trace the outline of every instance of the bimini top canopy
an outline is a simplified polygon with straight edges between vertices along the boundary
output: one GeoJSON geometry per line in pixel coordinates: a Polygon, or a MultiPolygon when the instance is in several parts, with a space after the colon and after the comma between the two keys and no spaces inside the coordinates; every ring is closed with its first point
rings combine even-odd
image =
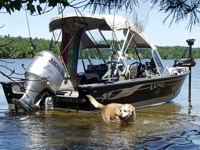
{"type": "Polygon", "coordinates": [[[131,44],[136,47],[152,47],[154,50],[154,46],[151,44],[149,42],[146,38],[142,33],[140,29],[139,24],[134,22],[135,21],[128,20],[120,16],[109,15],[105,15],[99,14],[101,15],[93,14],[69,14],[65,15],[62,15],[55,17],[52,18],[50,22],[49,27],[50,32],[58,29],[62,29],[67,27],[69,29],[75,28],[74,27],[75,22],[78,22],[86,25],[86,29],[85,30],[99,29],[102,30],[124,30],[124,34],[129,29],[131,30],[130,34],[134,34],[131,44]]]}

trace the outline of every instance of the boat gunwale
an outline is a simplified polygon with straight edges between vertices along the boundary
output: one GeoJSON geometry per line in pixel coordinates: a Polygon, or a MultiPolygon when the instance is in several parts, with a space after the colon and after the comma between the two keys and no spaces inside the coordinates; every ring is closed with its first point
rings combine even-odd
{"type": "Polygon", "coordinates": [[[136,78],[132,79],[124,80],[109,82],[98,83],[90,84],[79,85],[78,88],[85,88],[90,87],[88,88],[95,87],[112,85],[125,84],[130,84],[138,82],[144,83],[148,81],[148,83],[151,83],[159,81],[164,81],[177,80],[179,78],[186,78],[189,73],[189,71],[186,72],[179,75],[169,76],[163,76],[165,77],[159,76],[155,78],[136,78]]]}

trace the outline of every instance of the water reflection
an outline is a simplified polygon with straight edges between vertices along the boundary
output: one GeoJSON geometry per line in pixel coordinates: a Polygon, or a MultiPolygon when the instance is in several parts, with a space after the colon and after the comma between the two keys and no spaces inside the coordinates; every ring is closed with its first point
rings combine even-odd
{"type": "MultiPolygon", "coordinates": [[[[41,111],[36,113],[28,114],[22,114],[15,116],[5,114],[7,107],[7,105],[1,85],[0,89],[0,149],[21,149],[19,150],[28,149],[65,149],[69,148],[80,149],[131,149],[165,149],[169,150],[174,149],[200,149],[200,118],[199,103],[200,99],[199,95],[200,79],[199,75],[200,71],[198,65],[200,61],[197,61],[197,66],[193,68],[192,75],[192,99],[188,100],[188,79],[184,82],[180,95],[171,103],[147,108],[137,109],[137,118],[135,123],[125,124],[120,124],[116,122],[108,123],[103,122],[100,114],[86,114],[74,113],[58,110],[41,111]]],[[[9,66],[14,69],[18,65],[18,72],[24,71],[21,65],[22,61],[16,61],[17,64],[9,66]]],[[[4,77],[0,76],[1,81],[8,80],[4,77]]],[[[28,63],[31,61],[29,60],[22,60],[28,63]]],[[[168,60],[163,60],[166,62],[173,62],[168,60]]]]}
{"type": "Polygon", "coordinates": [[[174,103],[170,103],[164,105],[145,108],[137,109],[137,119],[135,123],[122,124],[117,122],[106,123],[102,121],[101,114],[84,114],[64,111],[62,110],[55,110],[41,111],[29,114],[21,114],[17,116],[5,115],[0,117],[0,149],[12,149],[17,146],[20,149],[64,149],[68,148],[109,149],[117,149],[121,148],[126,149],[132,148],[145,149],[156,149],[163,148],[170,149],[185,146],[192,146],[196,148],[200,146],[199,139],[200,141],[200,134],[199,125],[191,124],[197,117],[193,118],[187,115],[180,114],[181,106],[174,103]]]}

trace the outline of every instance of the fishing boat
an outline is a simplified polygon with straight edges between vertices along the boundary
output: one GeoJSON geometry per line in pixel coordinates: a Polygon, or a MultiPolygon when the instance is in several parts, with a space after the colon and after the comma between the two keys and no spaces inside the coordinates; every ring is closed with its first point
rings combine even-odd
{"type": "Polygon", "coordinates": [[[59,57],[50,51],[46,50],[41,51],[34,57],[32,62],[25,72],[25,80],[14,82],[1,82],[10,109],[17,109],[21,108],[30,111],[43,108],[48,109],[65,109],[73,111],[92,112],[97,111],[85,96],[90,94],[99,102],[103,104],[116,103],[128,103],[138,107],[144,107],[161,104],[169,102],[178,95],[185,80],[190,71],[187,66],[180,66],[175,64],[171,66],[165,66],[162,59],[159,54],[157,49],[145,36],[140,27],[140,24],[122,17],[113,15],[81,14],[68,14],[51,18],[49,26],[50,31],[55,36],[58,31],[62,34],[61,43],[58,48],[60,53],[59,57]],[[82,66],[82,71],[78,71],[81,68],[76,66],[82,66]]]}

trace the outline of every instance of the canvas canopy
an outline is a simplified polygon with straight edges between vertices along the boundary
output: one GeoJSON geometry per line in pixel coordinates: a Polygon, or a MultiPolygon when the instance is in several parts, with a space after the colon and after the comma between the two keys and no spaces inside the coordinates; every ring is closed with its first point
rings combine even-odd
{"type": "MultiPolygon", "coordinates": [[[[55,17],[52,18],[50,22],[49,27],[50,32],[56,30],[66,28],[70,30],[70,29],[74,28],[74,23],[77,22],[87,25],[86,26],[85,30],[99,29],[100,30],[124,30],[123,34],[127,33],[127,30],[129,29],[132,31],[129,33],[134,34],[134,36],[131,42],[131,45],[135,47],[152,47],[152,49],[155,49],[155,46],[151,44],[143,34],[140,29],[139,26],[139,24],[134,22],[135,21],[128,20],[120,16],[109,15],[105,15],[99,14],[101,15],[93,14],[68,14],[66,15],[62,15],[55,17]]],[[[91,47],[91,42],[88,41],[86,44],[84,41],[85,48],[86,47],[88,42],[88,47],[91,47]]],[[[82,37],[86,36],[87,35],[83,35],[82,37]]]]}

